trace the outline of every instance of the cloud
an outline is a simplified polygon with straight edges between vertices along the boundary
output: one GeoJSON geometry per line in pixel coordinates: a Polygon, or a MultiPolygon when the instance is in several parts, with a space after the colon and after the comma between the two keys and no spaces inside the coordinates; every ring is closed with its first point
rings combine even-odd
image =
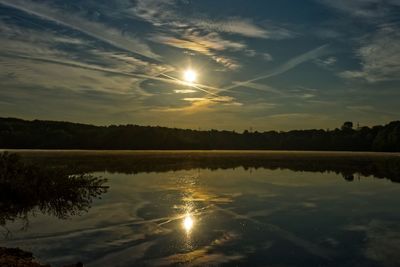
{"type": "Polygon", "coordinates": [[[184,263],[184,266],[219,266],[225,263],[228,263],[232,261],[238,261],[243,259],[246,256],[241,254],[236,253],[231,255],[226,255],[222,253],[214,251],[207,251],[212,249],[208,248],[206,249],[198,249],[191,252],[183,253],[152,260],[151,263],[155,266],[164,266],[177,265],[180,263],[184,263]]]}
{"type": "MultiPolygon", "coordinates": [[[[89,41],[84,38],[71,37],[64,33],[36,30],[0,23],[0,27],[3,34],[0,40],[2,50],[0,54],[6,70],[3,82],[12,82],[16,86],[29,83],[50,88],[54,86],[68,88],[72,91],[89,90],[118,94],[142,95],[142,96],[150,94],[141,88],[144,80],[154,80],[176,86],[187,86],[179,80],[164,74],[174,70],[171,66],[159,63],[154,63],[135,57],[129,52],[111,50],[97,45],[94,40],[89,41]],[[48,79],[49,74],[53,79],[48,79]],[[58,83],[61,79],[64,83],[58,83]],[[55,69],[54,65],[60,66],[55,69]],[[75,46],[71,50],[71,45],[75,46]]],[[[208,94],[216,88],[197,84],[190,89],[197,92],[203,91],[208,94]]]]}
{"type": "Polygon", "coordinates": [[[181,89],[177,90],[174,90],[175,93],[181,94],[185,94],[197,92],[196,90],[190,89],[181,89]]]}
{"type": "Polygon", "coordinates": [[[302,119],[313,118],[317,116],[315,114],[303,113],[283,113],[281,114],[277,114],[271,115],[268,117],[272,118],[276,118],[283,119],[281,118],[290,119],[302,119]]]}
{"type": "Polygon", "coordinates": [[[273,59],[272,55],[268,53],[263,53],[261,54],[263,59],[267,61],[272,61],[273,59]]]}
{"type": "Polygon", "coordinates": [[[176,23],[169,25],[180,27],[187,26],[187,24],[183,23],[180,18],[176,16],[174,10],[176,0],[137,0],[135,6],[129,10],[133,15],[146,21],[156,26],[161,26],[171,22],[176,21],[176,23]]]}
{"type": "Polygon", "coordinates": [[[217,266],[234,261],[238,261],[246,257],[245,255],[231,252],[228,254],[217,252],[220,247],[224,247],[226,243],[230,243],[237,240],[241,237],[237,233],[233,232],[227,232],[222,234],[221,234],[208,245],[204,246],[192,251],[185,253],[180,253],[167,256],[160,258],[153,259],[149,261],[150,265],[155,266],[167,266],[180,264],[186,266],[217,266]]]}
{"type": "Polygon", "coordinates": [[[234,70],[235,70],[241,67],[241,65],[236,61],[232,59],[226,57],[213,55],[212,58],[214,61],[224,66],[229,69],[234,70]]]}
{"type": "Polygon", "coordinates": [[[391,7],[396,6],[400,6],[400,1],[396,0],[383,1],[381,0],[354,0],[350,1],[346,0],[337,0],[333,1],[329,0],[320,0],[320,2],[331,7],[355,17],[366,19],[371,19],[384,17],[391,13],[391,7]]]}
{"type": "MultiPolygon", "coordinates": [[[[279,89],[263,83],[253,83],[251,82],[246,84],[246,88],[252,89],[253,90],[239,91],[234,92],[237,93],[250,93],[254,90],[261,92],[269,93],[269,97],[273,96],[275,98],[287,98],[285,99],[294,98],[306,99],[308,100],[317,96],[316,95],[315,93],[319,90],[309,88],[299,87],[295,89],[284,89],[286,90],[279,89]]],[[[232,83],[235,84],[239,84],[242,82],[236,82],[236,81],[232,83]]]]}
{"type": "Polygon", "coordinates": [[[181,7],[179,4],[185,3],[173,0],[138,0],[135,7],[131,9],[132,13],[137,17],[142,19],[158,27],[165,26],[171,27],[175,29],[193,28],[208,32],[215,32],[224,33],[246,37],[269,39],[282,39],[291,38],[296,35],[288,30],[278,26],[270,25],[267,27],[263,27],[254,23],[251,19],[239,17],[229,17],[222,19],[210,19],[207,15],[198,13],[189,15],[180,13],[181,7]]]}
{"type": "Polygon", "coordinates": [[[400,257],[399,257],[397,248],[400,246],[400,239],[399,228],[397,224],[392,222],[388,223],[382,221],[372,220],[368,226],[366,233],[367,236],[366,240],[367,240],[364,253],[367,258],[379,263],[386,267],[392,267],[399,266],[400,262],[400,257]]]}
{"type": "Polygon", "coordinates": [[[124,94],[137,95],[142,93],[138,88],[139,84],[142,79],[134,77],[128,77],[120,75],[114,75],[110,80],[110,73],[105,71],[99,71],[95,69],[87,68],[80,68],[75,66],[62,63],[55,68],[53,62],[43,60],[40,62],[13,57],[13,64],[7,64],[3,65],[3,70],[8,73],[14,73],[15,77],[13,79],[6,81],[3,80],[4,85],[12,86],[34,86],[44,88],[64,88],[71,91],[77,92],[90,90],[100,92],[105,92],[115,94],[124,94]]]}
{"type": "Polygon", "coordinates": [[[154,241],[146,241],[136,245],[130,246],[119,251],[115,251],[101,256],[97,259],[93,261],[88,263],[87,266],[91,267],[92,266],[113,266],[117,261],[119,266],[129,266],[134,262],[144,257],[146,252],[157,242],[154,241]]]}
{"type": "Polygon", "coordinates": [[[366,114],[370,114],[369,115],[372,113],[384,115],[389,116],[396,118],[398,117],[398,113],[394,112],[386,111],[387,110],[378,109],[375,107],[371,105],[350,105],[346,107],[346,108],[355,112],[366,114]]]}
{"type": "Polygon", "coordinates": [[[169,45],[177,47],[194,51],[199,53],[206,54],[210,55],[212,50],[216,51],[231,50],[236,51],[244,49],[247,46],[242,43],[230,41],[223,39],[216,33],[212,33],[202,34],[197,31],[185,31],[179,38],[166,35],[162,34],[158,35],[153,35],[152,40],[158,42],[169,45]]]}
{"type": "Polygon", "coordinates": [[[184,101],[190,102],[189,106],[174,107],[160,108],[156,108],[151,111],[168,112],[179,112],[177,113],[183,112],[189,114],[202,111],[211,111],[211,108],[217,106],[227,106],[236,107],[244,105],[237,101],[234,97],[228,96],[210,96],[208,97],[188,97],[181,99],[184,101]]]}
{"type": "Polygon", "coordinates": [[[307,99],[315,97],[316,95],[308,93],[304,94],[303,93],[300,97],[307,99]]]}
{"type": "Polygon", "coordinates": [[[198,97],[196,98],[183,98],[184,101],[194,102],[207,101],[208,99],[209,98],[198,97]]]}
{"type": "MultiPolygon", "coordinates": [[[[106,91],[112,93],[133,93],[140,90],[139,83],[144,79],[154,79],[176,84],[176,82],[157,77],[160,73],[173,70],[167,65],[151,63],[134,57],[129,53],[123,52],[112,52],[94,49],[89,46],[79,47],[79,52],[57,45],[61,42],[80,46],[86,44],[84,40],[39,31],[16,28],[12,35],[7,32],[3,32],[6,38],[0,38],[2,50],[0,56],[4,62],[4,69],[14,77],[3,82],[11,82],[16,85],[21,84],[34,84],[38,86],[64,87],[73,90],[81,89],[99,91],[106,91]],[[116,79],[108,79],[111,74],[116,79]],[[59,65],[55,69],[54,65],[59,65]]],[[[7,28],[2,24],[0,24],[1,29],[7,28]]]]}
{"type": "Polygon", "coordinates": [[[361,70],[349,70],[339,73],[341,77],[349,79],[361,79],[371,83],[381,81],[400,80],[400,28],[396,25],[384,25],[376,32],[368,35],[360,41],[360,46],[356,51],[356,55],[361,61],[361,70]]]}
{"type": "Polygon", "coordinates": [[[122,52],[112,52],[97,50],[90,50],[94,57],[100,58],[102,62],[112,66],[115,69],[121,72],[130,73],[144,73],[148,75],[158,76],[162,73],[173,71],[174,69],[173,67],[166,64],[154,63],[147,61],[134,57],[128,53],[122,52]]]}
{"type": "Polygon", "coordinates": [[[222,19],[211,19],[205,15],[196,13],[194,14],[184,14],[180,11],[185,8],[181,2],[170,0],[154,1],[156,0],[138,0],[134,8],[130,9],[131,13],[136,17],[150,23],[158,29],[157,33],[151,35],[150,40],[182,49],[193,51],[209,57],[216,62],[222,65],[228,69],[234,70],[239,68],[240,64],[234,59],[220,53],[224,51],[241,51],[246,55],[251,56],[260,55],[265,61],[272,61],[272,56],[267,53],[256,53],[254,49],[249,49],[247,44],[243,41],[239,42],[227,39],[229,35],[237,35],[250,38],[275,39],[282,39],[291,38],[295,35],[288,30],[275,26],[263,27],[255,24],[252,20],[239,17],[230,17],[222,19]]]}
{"type": "Polygon", "coordinates": [[[254,50],[250,49],[246,49],[245,51],[245,55],[251,57],[253,57],[257,55],[257,52],[254,50]]]}
{"type": "Polygon", "coordinates": [[[364,113],[362,112],[370,112],[375,110],[376,109],[372,106],[368,105],[361,105],[359,106],[349,106],[345,107],[347,108],[354,111],[360,112],[364,113]]]}
{"type": "Polygon", "coordinates": [[[254,24],[252,21],[244,19],[238,18],[230,18],[221,21],[209,20],[197,20],[196,23],[199,27],[212,31],[222,32],[232,34],[236,34],[241,35],[246,37],[263,38],[268,38],[269,34],[266,30],[254,24]]]}
{"type": "MultiPolygon", "coordinates": [[[[28,72],[24,72],[28,69],[25,66],[25,64],[31,64],[29,70],[34,70],[41,71],[42,66],[46,66],[49,64],[55,65],[53,64],[59,65],[64,67],[68,67],[76,69],[76,74],[79,74],[79,69],[91,71],[103,73],[109,77],[110,75],[114,75],[118,77],[124,77],[125,79],[152,80],[164,82],[169,84],[178,85],[184,85],[184,83],[178,80],[174,80],[169,78],[164,78],[156,76],[151,76],[146,74],[138,73],[129,73],[121,71],[117,69],[108,68],[100,66],[82,63],[68,60],[64,59],[50,58],[29,56],[19,55],[15,55],[1,54],[0,52],[0,57],[6,58],[8,57],[13,59],[11,64],[8,60],[4,66],[10,67],[11,78],[15,78],[19,73],[21,77],[25,77],[28,72]]],[[[199,87],[200,86],[208,88],[205,86],[200,85],[198,86],[193,86],[194,88],[201,89],[201,91],[209,92],[199,87]]],[[[29,78],[24,80],[24,82],[29,82],[29,78]]],[[[77,82],[80,80],[76,78],[73,82],[77,82]]],[[[42,80],[47,82],[47,78],[42,80]]],[[[136,67],[132,65],[133,70],[136,67]]],[[[93,86],[94,91],[95,90],[96,86],[93,86]]],[[[96,75],[91,78],[95,79],[96,75]]],[[[64,84],[67,85],[68,81],[64,84]]],[[[159,74],[163,76],[163,73],[159,74]]],[[[54,76],[53,79],[56,77],[58,76],[54,76]]]]}
{"type": "Polygon", "coordinates": [[[225,57],[216,53],[219,51],[227,50],[236,51],[244,49],[246,47],[243,43],[226,40],[221,38],[217,33],[213,33],[201,34],[200,32],[191,30],[187,30],[181,37],[177,37],[169,36],[164,34],[154,35],[150,38],[152,41],[178,48],[192,51],[208,56],[216,62],[230,69],[236,69],[240,67],[239,63],[232,59],[225,57]]]}
{"type": "Polygon", "coordinates": [[[269,39],[284,39],[291,38],[296,35],[290,31],[283,28],[278,27],[274,26],[270,26],[269,29],[262,28],[262,27],[255,24],[250,19],[238,18],[227,18],[223,20],[197,19],[194,20],[194,24],[198,27],[204,29],[204,30],[215,31],[223,33],[233,34],[240,35],[246,37],[258,38],[269,39]]]}
{"type": "Polygon", "coordinates": [[[125,34],[114,28],[112,28],[100,23],[90,21],[82,17],[77,16],[68,12],[68,13],[52,8],[50,6],[31,1],[21,0],[15,0],[11,1],[5,0],[0,0],[0,4],[17,9],[21,11],[55,23],[78,31],[98,40],[102,41],[117,48],[144,56],[151,59],[159,60],[160,56],[152,52],[149,46],[136,38],[132,36],[125,34]]]}
{"type": "Polygon", "coordinates": [[[365,239],[366,241],[363,247],[364,256],[368,259],[373,261],[382,266],[388,267],[392,267],[399,266],[400,262],[400,257],[399,257],[397,248],[400,246],[400,233],[398,225],[395,221],[384,221],[373,219],[368,224],[364,225],[350,225],[346,226],[345,230],[358,232],[362,232],[366,235],[365,239]]]}
{"type": "Polygon", "coordinates": [[[174,37],[162,35],[158,35],[160,36],[154,36],[150,39],[153,40],[153,41],[168,45],[175,47],[189,50],[197,52],[202,54],[209,55],[211,54],[209,48],[195,42],[174,37]]]}
{"type": "Polygon", "coordinates": [[[323,67],[324,68],[328,68],[336,64],[337,60],[337,58],[335,57],[329,57],[321,59],[316,59],[314,62],[319,66],[323,67]]]}
{"type": "Polygon", "coordinates": [[[256,56],[261,58],[266,61],[272,61],[273,59],[272,55],[268,53],[261,53],[256,51],[252,49],[245,49],[245,55],[249,57],[256,57],[256,56]]]}

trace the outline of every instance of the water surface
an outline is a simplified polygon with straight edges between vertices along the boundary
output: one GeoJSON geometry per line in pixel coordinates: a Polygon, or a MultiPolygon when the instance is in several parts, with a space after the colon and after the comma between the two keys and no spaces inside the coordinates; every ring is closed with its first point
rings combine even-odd
{"type": "Polygon", "coordinates": [[[66,166],[73,172],[85,172],[108,179],[109,190],[101,195],[101,199],[94,198],[91,207],[62,218],[49,213],[30,210],[25,218],[7,222],[3,227],[3,235],[0,240],[0,246],[18,247],[31,251],[41,260],[58,266],[79,261],[84,262],[88,266],[194,266],[214,265],[227,266],[400,266],[400,183],[399,154],[291,152],[107,152],[74,151],[64,152],[26,151],[21,153],[25,161],[57,167],[66,166]]]}

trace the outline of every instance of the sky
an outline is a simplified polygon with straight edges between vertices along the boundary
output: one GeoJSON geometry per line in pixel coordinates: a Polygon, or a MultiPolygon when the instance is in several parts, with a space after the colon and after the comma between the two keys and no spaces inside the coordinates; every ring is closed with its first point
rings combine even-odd
{"type": "Polygon", "coordinates": [[[332,129],[349,120],[362,125],[384,124],[400,118],[400,0],[217,0],[56,0],[50,1],[0,0],[0,117],[16,117],[26,119],[60,120],[100,125],[123,124],[156,125],[171,127],[199,129],[253,130],[332,129]],[[189,69],[197,74],[194,82],[184,81],[184,73],[189,69]]]}

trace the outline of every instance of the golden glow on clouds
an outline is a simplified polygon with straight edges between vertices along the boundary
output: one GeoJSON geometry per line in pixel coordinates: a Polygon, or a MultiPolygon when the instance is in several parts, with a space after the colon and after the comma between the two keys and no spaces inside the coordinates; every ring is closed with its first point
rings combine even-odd
{"type": "Polygon", "coordinates": [[[196,90],[190,89],[177,89],[179,90],[174,90],[175,93],[185,94],[189,93],[193,93],[197,91],[196,90]]]}

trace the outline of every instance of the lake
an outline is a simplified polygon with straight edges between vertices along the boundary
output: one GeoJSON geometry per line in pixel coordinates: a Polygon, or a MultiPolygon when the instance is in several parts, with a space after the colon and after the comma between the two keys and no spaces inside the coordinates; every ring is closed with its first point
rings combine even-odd
{"type": "Polygon", "coordinates": [[[87,193],[83,199],[90,201],[84,205],[77,205],[72,212],[67,206],[60,215],[57,205],[24,208],[13,218],[6,219],[1,228],[0,247],[18,247],[32,252],[40,261],[58,266],[82,261],[86,266],[321,266],[400,266],[400,154],[333,152],[192,151],[112,151],[17,151],[25,162],[56,168],[68,168],[71,173],[85,173],[106,179],[107,190],[97,194],[87,193]]]}

